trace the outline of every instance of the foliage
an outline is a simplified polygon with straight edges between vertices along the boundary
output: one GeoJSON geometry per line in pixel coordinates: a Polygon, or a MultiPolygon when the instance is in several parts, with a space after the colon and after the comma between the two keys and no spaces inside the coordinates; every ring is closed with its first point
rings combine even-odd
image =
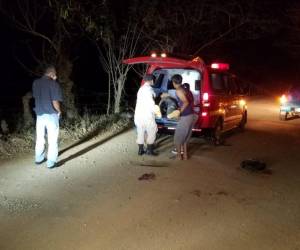
{"type": "Polygon", "coordinates": [[[280,38],[277,42],[276,45],[280,48],[282,48],[288,51],[291,58],[295,59],[297,62],[300,55],[300,37],[299,33],[300,29],[300,3],[297,1],[291,1],[291,2],[285,13],[284,29],[285,31],[281,33],[280,38]]]}
{"type": "Polygon", "coordinates": [[[131,123],[130,119],[122,118],[116,115],[96,115],[85,113],[82,117],[78,117],[73,120],[67,120],[62,122],[61,135],[62,140],[70,139],[77,140],[89,137],[90,138],[94,137],[108,130],[113,130],[117,128],[121,129],[127,127],[131,123]]]}
{"type": "MultiPolygon", "coordinates": [[[[95,138],[99,135],[102,135],[106,133],[116,133],[121,131],[131,126],[131,120],[127,118],[123,118],[115,115],[106,116],[108,115],[97,116],[86,113],[81,117],[78,116],[72,120],[69,119],[62,121],[59,139],[62,144],[65,144],[71,142],[75,142],[82,139],[87,140],[95,138]]],[[[21,153],[27,153],[32,151],[34,147],[35,133],[35,127],[24,128],[20,122],[19,130],[14,132],[14,133],[2,135],[0,133],[0,158],[10,158],[15,156],[21,153]]]]}
{"type": "MultiPolygon", "coordinates": [[[[45,65],[52,64],[56,66],[58,73],[59,81],[62,86],[64,94],[64,107],[68,110],[67,114],[71,117],[76,116],[77,113],[74,102],[74,96],[72,92],[73,82],[69,79],[72,72],[73,63],[71,56],[72,47],[74,46],[74,41],[80,37],[81,33],[77,31],[76,14],[79,7],[76,3],[70,0],[61,1],[57,0],[44,0],[40,1],[34,0],[17,0],[16,2],[8,3],[1,9],[12,22],[16,29],[20,29],[23,33],[28,35],[27,41],[22,44],[16,44],[16,48],[20,48],[24,49],[25,45],[28,52],[27,56],[33,61],[28,66],[19,55],[16,56],[17,61],[21,64],[26,71],[32,75],[37,76],[42,75],[45,65]]],[[[17,54],[24,55],[24,53],[17,50],[17,54]]]]}
{"type": "Polygon", "coordinates": [[[223,1],[214,0],[208,1],[198,1],[188,0],[183,2],[179,0],[151,1],[132,0],[130,7],[130,16],[144,28],[143,33],[146,39],[150,40],[154,49],[161,50],[166,50],[173,53],[190,54],[196,55],[206,47],[213,46],[218,42],[231,41],[236,41],[240,39],[256,39],[261,36],[275,32],[280,26],[280,20],[278,20],[278,12],[281,6],[274,6],[274,3],[256,0],[250,1],[241,1],[237,0],[223,1]]]}

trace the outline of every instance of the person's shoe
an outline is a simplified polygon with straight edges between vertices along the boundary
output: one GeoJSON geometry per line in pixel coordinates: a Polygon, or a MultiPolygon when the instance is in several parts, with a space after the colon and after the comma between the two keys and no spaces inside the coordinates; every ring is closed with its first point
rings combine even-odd
{"type": "MultiPolygon", "coordinates": [[[[177,149],[175,148],[171,150],[171,153],[177,155],[177,149]]],[[[183,154],[183,151],[181,151],[181,154],[183,154]]]]}
{"type": "Polygon", "coordinates": [[[144,145],[142,144],[138,144],[139,149],[138,150],[138,155],[143,155],[145,153],[144,149],[144,145]]]}
{"type": "Polygon", "coordinates": [[[171,150],[171,153],[177,155],[177,149],[175,148],[171,150]]]}
{"type": "Polygon", "coordinates": [[[55,162],[49,161],[51,162],[47,162],[47,167],[50,169],[57,167],[57,163],[55,162]]]}
{"type": "Polygon", "coordinates": [[[158,153],[154,151],[154,145],[153,144],[149,144],[147,145],[147,149],[146,153],[147,155],[156,156],[158,155],[158,153]]]}
{"type": "Polygon", "coordinates": [[[41,160],[43,161],[35,161],[35,165],[39,165],[43,164],[46,160],[46,159],[41,160]]]}

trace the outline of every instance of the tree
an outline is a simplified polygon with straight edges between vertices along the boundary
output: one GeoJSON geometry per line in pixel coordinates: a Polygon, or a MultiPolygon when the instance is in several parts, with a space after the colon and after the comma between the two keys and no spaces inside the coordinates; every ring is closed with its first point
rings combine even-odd
{"type": "Polygon", "coordinates": [[[137,23],[144,27],[143,32],[144,37],[150,41],[154,49],[167,51],[173,53],[196,55],[205,49],[214,46],[218,43],[250,39],[255,39],[277,31],[280,27],[280,20],[278,20],[278,11],[282,6],[271,1],[247,0],[238,0],[220,1],[216,0],[204,1],[198,1],[188,0],[183,2],[179,0],[167,0],[163,1],[155,0],[150,2],[138,0],[130,0],[129,16],[137,23]]]}
{"type": "Polygon", "coordinates": [[[80,5],[75,5],[73,1],[69,0],[60,1],[58,0],[44,0],[40,1],[36,0],[24,0],[6,4],[1,8],[8,18],[12,20],[16,28],[29,35],[30,39],[27,43],[28,48],[36,66],[26,66],[21,59],[17,59],[27,71],[33,75],[41,75],[41,66],[51,63],[55,65],[57,69],[60,82],[62,86],[64,94],[64,106],[68,119],[77,116],[77,112],[74,100],[74,95],[72,91],[73,83],[70,77],[72,70],[73,64],[70,56],[71,52],[70,50],[73,39],[77,36],[76,29],[75,14],[80,5]]]}
{"type": "Polygon", "coordinates": [[[131,66],[123,64],[122,62],[125,58],[129,58],[134,56],[137,51],[137,46],[139,39],[140,34],[137,30],[137,26],[133,27],[129,25],[126,33],[119,38],[119,41],[116,41],[113,37],[109,37],[107,40],[103,41],[103,50],[101,50],[100,46],[97,46],[99,50],[100,60],[101,63],[108,76],[108,86],[109,91],[107,113],[110,113],[111,105],[111,94],[110,89],[113,88],[113,113],[120,113],[121,102],[124,90],[125,82],[127,74],[131,66]]]}
{"type": "Polygon", "coordinates": [[[285,48],[288,52],[291,57],[292,58],[298,60],[300,53],[300,4],[296,1],[292,3],[291,3],[286,12],[285,19],[286,17],[285,25],[282,34],[282,38],[284,37],[277,45],[282,48],[285,48]]]}
{"type": "Polygon", "coordinates": [[[131,66],[123,64],[122,62],[125,58],[134,57],[139,50],[138,45],[140,41],[141,30],[136,24],[119,22],[122,18],[117,18],[112,7],[103,0],[102,4],[95,5],[87,2],[84,6],[88,9],[81,11],[81,21],[82,29],[85,30],[86,34],[95,45],[99,54],[99,60],[108,77],[108,87],[107,110],[107,114],[111,113],[119,113],[121,110],[122,99],[124,91],[126,76],[131,66]],[[93,6],[93,11],[90,11],[89,6],[93,6]],[[99,17],[99,13],[103,13],[99,17]]]}

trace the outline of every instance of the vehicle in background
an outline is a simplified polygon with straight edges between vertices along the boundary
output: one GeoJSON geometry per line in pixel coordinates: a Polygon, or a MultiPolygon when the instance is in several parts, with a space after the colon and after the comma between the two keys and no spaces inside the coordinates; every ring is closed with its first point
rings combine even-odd
{"type": "Polygon", "coordinates": [[[158,97],[156,103],[160,106],[162,117],[156,119],[157,124],[160,131],[169,130],[174,130],[178,121],[175,119],[170,119],[166,116],[177,107],[177,99],[171,78],[174,74],[180,74],[183,79],[183,83],[188,83],[190,89],[194,97],[194,109],[198,117],[197,121],[193,129],[193,131],[212,138],[215,144],[220,144],[222,141],[222,136],[224,132],[237,127],[244,129],[247,122],[247,107],[245,99],[245,90],[236,76],[230,73],[229,68],[229,64],[217,62],[207,66],[202,59],[198,57],[190,60],[171,57],[167,57],[164,53],[160,56],[155,54],[150,56],[132,58],[124,60],[124,64],[148,64],[147,74],[153,74],[156,78],[153,88],[158,97]],[[163,99],[159,98],[160,94],[165,92],[169,94],[170,99],[163,99]]]}
{"type": "Polygon", "coordinates": [[[300,86],[293,86],[284,94],[280,97],[280,106],[279,119],[282,120],[287,120],[290,118],[300,115],[300,86]]]}

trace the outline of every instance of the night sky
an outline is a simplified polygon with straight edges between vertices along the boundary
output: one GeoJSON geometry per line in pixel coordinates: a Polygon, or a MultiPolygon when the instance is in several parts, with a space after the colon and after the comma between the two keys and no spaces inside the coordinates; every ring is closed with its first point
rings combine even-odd
{"type": "MultiPolygon", "coordinates": [[[[201,52],[204,58],[224,58],[230,62],[234,70],[244,79],[263,88],[269,88],[275,81],[277,85],[283,85],[289,82],[295,82],[300,80],[298,74],[298,63],[296,59],[291,56],[291,48],[284,46],[278,46],[278,44],[283,43],[288,33],[287,25],[284,24],[282,29],[274,34],[265,34],[256,39],[248,39],[231,42],[219,42],[201,52]]],[[[31,83],[36,76],[31,75],[23,69],[21,65],[17,62],[17,58],[28,65],[33,63],[29,53],[24,45],[29,40],[27,35],[17,29],[8,18],[2,15],[0,21],[2,35],[0,40],[1,56],[1,90],[0,113],[2,117],[8,116],[16,111],[20,110],[21,104],[21,96],[31,89],[31,83]]],[[[83,39],[76,44],[76,49],[72,50],[74,61],[74,66],[72,75],[72,79],[75,84],[75,89],[82,95],[92,95],[106,91],[106,76],[99,62],[96,49],[91,42],[83,39]]],[[[286,9],[293,1],[285,1],[286,9]]],[[[116,7],[116,13],[120,13],[120,9],[116,7]]],[[[111,4],[112,8],[120,5],[111,4]]],[[[284,10],[282,15],[289,15],[284,10]]],[[[274,4],[281,2],[274,0],[274,4]]],[[[132,89],[131,85],[126,87],[132,89]]],[[[181,1],[182,5],[186,1],[181,1]]]]}

